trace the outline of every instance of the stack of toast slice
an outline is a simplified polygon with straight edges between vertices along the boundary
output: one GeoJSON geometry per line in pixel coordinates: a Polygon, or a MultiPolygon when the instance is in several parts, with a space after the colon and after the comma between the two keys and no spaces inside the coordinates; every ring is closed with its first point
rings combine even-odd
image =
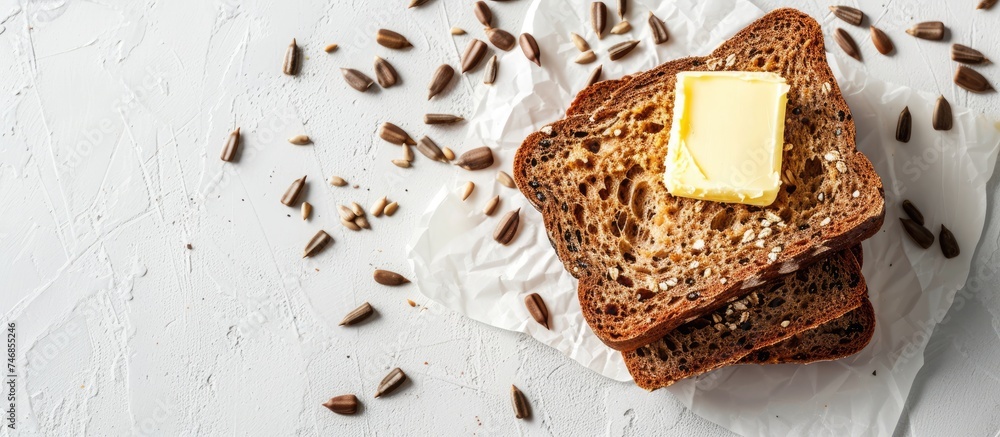
{"type": "Polygon", "coordinates": [[[679,59],[633,76],[596,83],[580,92],[564,118],[527,137],[517,152],[514,167],[516,184],[542,214],[550,240],[569,272],[579,279],[578,295],[584,315],[594,332],[609,346],[621,351],[638,385],[652,389],[729,364],[803,362],[838,358],[855,353],[868,343],[874,330],[874,314],[860,270],[858,243],[878,231],[884,216],[884,192],[868,158],[855,149],[853,119],[826,61],[822,32],[814,19],[794,9],[779,9],[759,19],[705,57],[679,59]],[[676,72],[693,70],[771,71],[782,75],[790,86],[785,124],[781,193],[772,205],[763,207],[672,197],[662,183],[666,151],[661,138],[670,131],[676,72]]]}

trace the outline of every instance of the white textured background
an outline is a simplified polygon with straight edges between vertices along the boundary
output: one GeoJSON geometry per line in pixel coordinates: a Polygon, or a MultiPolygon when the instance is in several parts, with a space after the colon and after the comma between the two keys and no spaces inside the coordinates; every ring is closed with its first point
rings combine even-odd
{"type": "MultiPolygon", "coordinates": [[[[406,10],[405,1],[371,2],[192,0],[168,1],[0,0],[0,54],[0,97],[0,313],[18,325],[18,433],[25,435],[202,435],[511,434],[724,435],[728,432],[686,411],[665,392],[652,393],[604,379],[526,337],[483,326],[424,303],[412,286],[394,289],[377,286],[369,278],[374,267],[405,271],[403,246],[424,203],[441,185],[440,169],[418,158],[414,169],[400,170],[387,162],[399,152],[374,136],[377,125],[387,120],[461,151],[462,127],[426,127],[419,121],[425,112],[471,113],[482,70],[456,81],[442,99],[426,102],[426,83],[439,63],[455,64],[469,37],[482,37],[468,1],[432,0],[423,8],[406,10]],[[402,204],[396,217],[373,220],[374,231],[352,234],[340,228],[333,205],[354,200],[366,206],[383,194],[402,204]],[[403,79],[398,87],[361,94],[346,87],[336,68],[347,66],[369,71],[375,53],[393,62],[403,79]],[[290,182],[305,173],[311,182],[304,197],[316,206],[313,220],[304,222],[277,200],[290,182]],[[357,417],[336,416],[319,405],[326,397],[356,392],[365,406],[357,417]],[[379,379],[397,365],[413,380],[391,397],[371,399],[379,379]],[[390,51],[373,43],[378,26],[399,30],[417,46],[409,51],[390,51]],[[296,79],[280,74],[281,55],[293,36],[307,57],[296,79]],[[316,259],[299,259],[304,242],[320,227],[330,232],[337,242],[316,259]],[[245,148],[237,165],[224,164],[217,158],[227,133],[240,125],[245,148]],[[336,327],[342,315],[367,299],[379,316],[356,328],[336,327]],[[513,382],[532,400],[533,420],[513,419],[507,391],[513,382]],[[323,181],[336,173],[360,187],[333,189],[323,181]],[[300,132],[314,137],[313,146],[290,146],[284,139],[300,132]],[[447,31],[454,24],[470,30],[469,36],[451,38],[447,31]],[[342,45],[330,56],[320,49],[332,41],[342,45]]],[[[993,179],[990,216],[968,285],[929,342],[926,359],[897,430],[900,435],[994,435],[1000,428],[1000,215],[996,211],[998,177],[993,179]]],[[[875,77],[942,94],[958,105],[998,114],[1000,97],[969,94],[952,85],[948,44],[915,40],[902,32],[915,21],[942,20],[950,27],[950,41],[971,45],[1000,60],[1000,9],[974,12],[975,0],[858,2],[872,22],[893,36],[898,53],[886,59],[872,49],[865,30],[833,21],[825,11],[830,2],[756,1],[765,10],[791,3],[822,20],[829,35],[835,25],[847,28],[861,44],[867,68],[875,77]]],[[[528,1],[491,2],[495,24],[516,33],[528,1]]],[[[1000,67],[976,68],[1000,86],[1000,67]]],[[[631,22],[644,25],[644,11],[631,11],[631,22]]]]}

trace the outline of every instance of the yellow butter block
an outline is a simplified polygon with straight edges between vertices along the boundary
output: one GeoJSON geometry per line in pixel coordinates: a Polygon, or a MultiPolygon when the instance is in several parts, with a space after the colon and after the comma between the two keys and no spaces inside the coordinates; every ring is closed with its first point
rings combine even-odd
{"type": "Polygon", "coordinates": [[[682,72],[677,74],[677,80],[672,125],[669,136],[664,179],[666,187],[672,195],[713,201],[768,206],[775,200],[781,183],[780,177],[785,111],[789,87],[781,76],[773,73],[724,71],[726,72],[682,72]]]}

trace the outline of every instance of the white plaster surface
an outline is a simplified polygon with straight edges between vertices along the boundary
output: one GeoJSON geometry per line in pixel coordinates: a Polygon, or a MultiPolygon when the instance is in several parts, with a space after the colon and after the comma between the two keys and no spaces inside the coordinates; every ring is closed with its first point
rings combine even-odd
{"type": "MultiPolygon", "coordinates": [[[[392,120],[416,135],[431,132],[439,143],[461,149],[462,127],[425,127],[420,120],[425,112],[471,113],[482,70],[456,80],[444,98],[426,101],[426,83],[441,62],[456,65],[469,37],[451,37],[447,31],[453,24],[482,35],[468,1],[432,0],[423,8],[407,10],[404,2],[181,0],[168,1],[0,0],[0,193],[0,314],[17,325],[17,431],[4,427],[3,435],[519,435],[728,435],[727,431],[690,413],[666,392],[647,393],[629,384],[607,380],[529,338],[472,322],[422,300],[412,287],[385,288],[369,279],[376,266],[405,272],[404,245],[424,204],[444,183],[431,164],[402,170],[387,162],[400,152],[375,137],[378,123],[392,120]],[[352,233],[339,227],[334,205],[355,200],[366,206],[384,194],[401,203],[393,218],[372,219],[374,231],[352,233]],[[403,79],[398,87],[360,94],[344,85],[338,67],[369,70],[375,53],[393,62],[403,79]],[[277,201],[289,183],[305,173],[311,182],[305,196],[317,209],[307,223],[277,201]],[[341,393],[356,393],[365,405],[357,417],[336,416],[319,403],[341,393]],[[413,380],[394,396],[371,398],[382,375],[399,365],[413,380]],[[296,79],[280,74],[280,60],[291,37],[297,38],[307,58],[296,79]],[[372,35],[381,26],[407,34],[416,48],[400,52],[376,46],[372,35]],[[235,166],[217,159],[227,133],[241,125],[245,149],[235,166]],[[372,302],[379,314],[361,327],[338,328],[340,317],[364,301],[372,302]],[[337,241],[317,258],[300,259],[305,240],[322,227],[337,241]],[[507,391],[513,382],[531,399],[533,420],[514,420],[507,391]],[[307,132],[316,144],[304,147],[288,145],[285,137],[307,132]],[[360,188],[331,188],[323,181],[335,173],[360,188]],[[333,55],[321,51],[331,41],[342,45],[333,55]]],[[[991,209],[969,282],[944,322],[934,331],[897,435],[995,435],[1000,427],[1000,221],[996,176],[990,187],[991,209]]],[[[862,47],[868,72],[878,78],[945,95],[954,103],[996,115],[1000,110],[998,94],[972,95],[952,85],[948,44],[914,40],[901,31],[917,20],[943,20],[950,28],[950,42],[962,42],[1000,59],[1000,9],[974,12],[974,0],[934,1],[859,1],[872,22],[892,35],[898,52],[887,59],[874,52],[864,30],[847,26],[862,47]]],[[[530,1],[490,2],[498,26],[515,31],[530,1]]],[[[823,19],[829,2],[756,1],[764,10],[791,4],[823,19]]],[[[976,68],[1000,86],[1000,68],[992,65],[976,68]]]]}

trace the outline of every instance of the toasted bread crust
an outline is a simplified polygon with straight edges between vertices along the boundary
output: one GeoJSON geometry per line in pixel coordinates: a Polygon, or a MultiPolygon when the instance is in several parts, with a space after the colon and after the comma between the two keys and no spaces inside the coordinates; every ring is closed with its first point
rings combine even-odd
{"type": "MultiPolygon", "coordinates": [[[[608,345],[619,350],[635,349],[661,337],[687,320],[715,309],[727,300],[745,293],[749,289],[809,263],[833,251],[844,249],[875,233],[884,219],[884,195],[880,181],[871,164],[854,146],[855,131],[849,110],[826,63],[821,31],[815,21],[798,11],[783,8],[767,15],[742,31],[707,57],[680,59],[631,77],[598,83],[582,91],[576,100],[580,107],[592,107],[613,86],[612,106],[602,106],[590,117],[578,115],[568,117],[528,136],[518,150],[514,164],[515,179],[522,191],[543,214],[550,239],[570,272],[580,279],[579,296],[584,315],[597,335],[608,345]],[[787,55],[809,68],[804,73],[786,65],[785,75],[792,75],[789,107],[825,108],[822,122],[837,128],[835,139],[830,131],[819,134],[829,138],[820,145],[839,152],[837,165],[846,167],[853,186],[865,188],[855,196],[858,206],[841,220],[820,224],[820,216],[809,217],[794,226],[809,226],[807,231],[785,231],[787,244],[775,259],[768,261],[767,251],[742,250],[749,255],[747,265],[728,272],[725,282],[681,284],[654,298],[657,305],[670,303],[669,308],[656,308],[651,315],[640,311],[623,313],[608,303],[636,306],[637,302],[625,302],[625,297],[635,293],[609,281],[604,272],[611,266],[594,259],[599,248],[585,247],[562,238],[559,228],[569,213],[566,205],[586,203],[587,198],[561,199],[556,195],[572,194],[554,184],[553,176],[535,172],[534,164],[554,156],[546,145],[556,141],[580,146],[594,136],[614,142],[608,131],[627,122],[637,123],[635,118],[648,110],[656,114],[659,129],[669,131],[670,116],[638,104],[656,96],[663,103],[672,92],[676,72],[709,68],[763,70],[773,67],[762,55],[730,64],[731,55],[743,55],[764,37],[775,39],[792,31],[806,43],[791,42],[794,46],[787,55]],[[796,83],[804,83],[806,73],[813,87],[794,88],[796,83]],[[695,299],[675,301],[675,297],[696,293],[695,299]]],[[[786,138],[807,139],[809,122],[804,116],[800,123],[786,123],[786,138]]],[[[662,154],[652,151],[648,160],[640,163],[648,171],[658,171],[662,165],[662,154]]],[[[762,212],[740,205],[726,205],[742,216],[762,216],[762,212]]],[[[676,199],[681,211],[697,207],[692,199],[676,199]]],[[[649,275],[641,279],[660,280],[664,278],[649,275]]],[[[826,211],[821,206],[810,212],[818,214],[826,211]]],[[[820,168],[829,173],[829,165],[820,168]]]]}

